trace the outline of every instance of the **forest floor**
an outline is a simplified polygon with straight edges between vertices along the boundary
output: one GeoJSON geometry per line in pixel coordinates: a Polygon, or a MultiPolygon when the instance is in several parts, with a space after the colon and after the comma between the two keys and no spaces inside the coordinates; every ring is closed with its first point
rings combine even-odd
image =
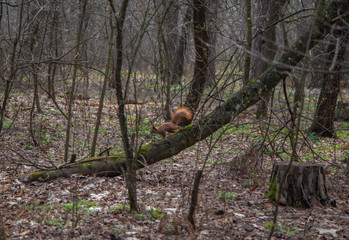
{"type": "MultiPolygon", "coordinates": [[[[35,182],[27,185],[19,180],[21,176],[37,170],[36,168],[62,164],[65,138],[65,120],[49,99],[41,99],[43,113],[34,113],[34,119],[30,125],[30,96],[16,94],[11,97],[7,118],[13,120],[8,122],[0,140],[0,209],[8,239],[266,239],[269,233],[275,207],[271,201],[265,198],[273,162],[283,161],[287,162],[287,134],[277,130],[278,123],[273,124],[275,128],[270,134],[269,142],[264,143],[262,152],[254,151],[264,136],[263,123],[255,122],[253,112],[243,114],[231,124],[214,147],[207,160],[199,195],[198,208],[195,214],[196,229],[186,220],[188,213],[192,186],[196,171],[202,168],[209,147],[220,134],[199,143],[172,157],[137,171],[137,188],[140,213],[135,213],[128,210],[127,194],[123,177],[108,178],[88,176],[74,176],[47,182],[35,182]],[[280,151],[277,155],[271,151],[272,142],[274,151],[280,151]]],[[[316,162],[324,165],[326,172],[326,183],[330,199],[336,201],[336,206],[317,204],[311,208],[299,208],[287,206],[280,206],[273,239],[349,239],[349,185],[344,174],[345,165],[343,161],[345,154],[338,148],[348,141],[347,123],[337,122],[337,128],[342,129],[337,139],[327,139],[312,137],[300,143],[299,154],[303,161],[316,162]]],[[[90,145],[98,99],[90,99],[89,101],[77,100],[81,102],[74,111],[75,120],[72,137],[71,152],[78,154],[78,159],[87,153],[90,145]]],[[[116,116],[116,106],[106,103],[99,139],[98,149],[102,151],[109,147],[121,151],[121,143],[116,116]]],[[[144,144],[151,141],[149,120],[143,122],[144,133],[139,136],[144,144]]],[[[64,106],[65,99],[59,96],[58,102],[64,106]]],[[[131,105],[128,111],[133,112],[135,105],[131,105]]],[[[147,113],[152,116],[150,106],[147,113]]]]}

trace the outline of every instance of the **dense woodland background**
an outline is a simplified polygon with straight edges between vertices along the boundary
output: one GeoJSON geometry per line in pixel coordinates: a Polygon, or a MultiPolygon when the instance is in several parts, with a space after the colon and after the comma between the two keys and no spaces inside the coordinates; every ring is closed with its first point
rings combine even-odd
{"type": "Polygon", "coordinates": [[[277,0],[149,0],[145,1],[111,0],[7,0],[0,3],[0,239],[273,239],[349,239],[349,143],[348,56],[349,5],[347,1],[301,0],[297,1],[277,0]],[[297,206],[279,206],[279,202],[267,198],[272,167],[275,162],[313,164],[324,166],[329,200],[325,205],[317,203],[304,208],[297,206]],[[151,123],[158,125],[170,120],[172,111],[180,106],[188,106],[195,112],[192,124],[173,136],[164,139],[150,134],[151,123]]]}

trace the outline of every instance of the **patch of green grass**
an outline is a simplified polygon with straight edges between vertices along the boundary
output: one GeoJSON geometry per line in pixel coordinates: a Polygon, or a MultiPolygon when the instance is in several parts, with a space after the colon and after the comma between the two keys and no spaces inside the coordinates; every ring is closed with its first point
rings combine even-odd
{"type": "MultiPolygon", "coordinates": [[[[143,219],[148,218],[155,219],[162,218],[164,215],[161,210],[160,208],[151,208],[151,207],[146,210],[146,213],[141,213],[135,212],[133,213],[135,217],[143,219]]],[[[122,211],[130,211],[130,206],[128,205],[123,205],[119,204],[115,207],[119,210],[122,211]]],[[[115,208],[111,208],[111,210],[115,211],[116,210],[115,208]]]]}
{"type": "Polygon", "coordinates": [[[236,198],[240,196],[239,194],[232,192],[225,192],[225,193],[222,191],[218,191],[218,197],[221,199],[227,199],[231,200],[236,198]]]}
{"type": "Polygon", "coordinates": [[[63,129],[66,127],[63,125],[55,125],[53,126],[52,127],[52,128],[59,129],[63,129]]]}
{"type": "Polygon", "coordinates": [[[26,143],[25,146],[26,149],[33,149],[36,148],[32,145],[30,144],[32,143],[26,143]]]}
{"type": "Polygon", "coordinates": [[[98,132],[100,133],[107,134],[108,133],[107,130],[103,129],[99,129],[98,132]]]}
{"type": "Polygon", "coordinates": [[[150,218],[154,218],[159,219],[157,218],[162,218],[164,215],[161,210],[160,208],[150,208],[146,210],[148,211],[147,212],[151,213],[150,214],[150,218]]]}
{"type": "Polygon", "coordinates": [[[123,210],[130,211],[130,206],[128,205],[124,205],[118,204],[117,206],[118,210],[123,210]]]}
{"type": "Polygon", "coordinates": [[[317,133],[313,132],[310,132],[308,135],[307,139],[312,142],[315,143],[321,142],[320,141],[320,140],[317,133]]]}
{"type": "Polygon", "coordinates": [[[54,109],[49,109],[48,112],[52,114],[60,114],[62,113],[58,110],[54,109]]]}
{"type": "Polygon", "coordinates": [[[146,217],[146,215],[142,213],[134,212],[134,216],[141,219],[145,219],[146,217]]]}
{"type": "Polygon", "coordinates": [[[24,84],[25,83],[28,81],[28,77],[27,76],[23,76],[21,80],[24,84]]]}
{"type": "Polygon", "coordinates": [[[336,132],[337,137],[348,138],[349,137],[349,133],[348,130],[340,130],[336,132]]]}
{"type": "Polygon", "coordinates": [[[328,169],[331,173],[335,174],[338,170],[337,168],[333,167],[329,167],[328,169]]]}
{"type": "Polygon", "coordinates": [[[16,136],[20,139],[27,139],[29,136],[27,134],[21,133],[16,136]]]}
{"type": "MultiPolygon", "coordinates": [[[[77,208],[78,210],[82,210],[86,212],[87,213],[89,213],[91,209],[95,208],[99,208],[102,206],[96,205],[92,202],[87,201],[83,200],[77,203],[77,208]]],[[[67,211],[71,211],[73,209],[74,205],[74,203],[73,202],[69,202],[71,203],[63,204],[63,210],[67,211]]]]}
{"type": "Polygon", "coordinates": [[[49,153],[44,154],[49,158],[54,158],[57,156],[55,154],[49,153]]]}
{"type": "Polygon", "coordinates": [[[349,128],[349,123],[347,122],[342,122],[341,124],[341,128],[348,130],[349,128]]]}
{"type": "Polygon", "coordinates": [[[117,226],[112,229],[114,233],[121,233],[123,231],[121,227],[117,226]]]}
{"type": "MultiPolygon", "coordinates": [[[[277,226],[276,225],[275,230],[285,234],[289,236],[290,236],[300,233],[294,229],[298,227],[298,225],[294,224],[296,225],[286,226],[287,225],[277,226]]],[[[271,227],[272,229],[273,223],[271,222],[266,222],[265,225],[265,227],[270,229],[271,227]]]]}
{"type": "Polygon", "coordinates": [[[44,144],[48,142],[48,136],[44,134],[42,134],[40,135],[41,139],[40,139],[43,144],[44,142],[44,144]]]}
{"type": "Polygon", "coordinates": [[[59,132],[55,132],[54,135],[55,137],[62,138],[65,136],[65,133],[60,131],[59,132]]]}
{"type": "Polygon", "coordinates": [[[62,228],[65,228],[63,227],[67,224],[66,223],[64,220],[60,219],[55,219],[51,220],[46,220],[46,224],[50,226],[54,226],[62,228]]]}
{"type": "MultiPolygon", "coordinates": [[[[214,163],[219,164],[221,164],[229,162],[229,160],[225,159],[221,158],[223,159],[218,159],[208,158],[207,161],[207,163],[214,164],[214,163]]],[[[204,157],[202,160],[203,161],[205,161],[204,157]]]]}
{"type": "Polygon", "coordinates": [[[3,124],[3,128],[5,129],[10,128],[15,125],[15,121],[4,121],[3,124]]]}

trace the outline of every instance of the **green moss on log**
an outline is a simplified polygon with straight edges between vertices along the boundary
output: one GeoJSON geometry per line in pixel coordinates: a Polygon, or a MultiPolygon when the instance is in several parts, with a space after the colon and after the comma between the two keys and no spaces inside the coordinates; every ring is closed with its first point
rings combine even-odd
{"type": "Polygon", "coordinates": [[[30,181],[31,180],[36,181],[40,178],[45,176],[44,175],[47,173],[45,172],[35,172],[30,175],[31,177],[30,181]]]}
{"type": "Polygon", "coordinates": [[[84,167],[85,167],[91,170],[93,169],[93,163],[91,162],[86,162],[88,163],[84,163],[83,166],[84,167]]]}
{"type": "Polygon", "coordinates": [[[149,149],[152,145],[152,143],[151,143],[149,144],[148,144],[144,146],[143,146],[139,149],[139,153],[143,154],[143,155],[147,153],[149,150],[149,149]]]}

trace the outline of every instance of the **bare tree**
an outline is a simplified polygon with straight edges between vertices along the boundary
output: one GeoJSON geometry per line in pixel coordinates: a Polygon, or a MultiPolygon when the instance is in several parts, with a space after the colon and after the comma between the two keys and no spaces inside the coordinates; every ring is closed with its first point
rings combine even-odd
{"type": "Polygon", "coordinates": [[[81,3],[81,17],[80,17],[78,30],[76,44],[76,50],[74,58],[73,74],[72,79],[72,84],[70,92],[68,109],[67,122],[66,137],[64,153],[64,162],[68,161],[69,146],[70,140],[70,133],[72,122],[72,111],[74,99],[74,95],[75,87],[77,76],[78,65],[80,50],[80,46],[82,39],[82,34],[84,19],[86,11],[87,5],[87,0],[83,0],[81,3]]]}
{"type": "Polygon", "coordinates": [[[216,56],[217,58],[216,50],[216,46],[218,30],[218,12],[221,1],[219,0],[209,0],[207,3],[207,21],[208,43],[208,68],[206,84],[210,86],[214,85],[216,81],[216,56]]]}
{"type": "MultiPolygon", "coordinates": [[[[19,55],[18,51],[21,47],[21,42],[20,40],[22,36],[23,11],[24,7],[24,0],[22,0],[21,4],[19,6],[20,8],[18,16],[18,27],[16,35],[13,41],[13,46],[11,50],[11,55],[7,64],[3,64],[9,69],[4,70],[5,74],[8,71],[8,76],[6,76],[5,83],[5,87],[3,100],[2,105],[0,111],[0,133],[2,132],[3,124],[4,124],[5,112],[10,94],[18,69],[18,61],[19,55]]],[[[4,74],[0,74],[4,76],[6,75],[4,74]]]]}
{"type": "Polygon", "coordinates": [[[244,83],[248,82],[250,74],[251,56],[249,52],[250,50],[251,52],[252,40],[252,27],[251,8],[251,0],[245,0],[246,17],[245,22],[246,20],[246,50],[245,54],[244,71],[244,83]]]}
{"type": "Polygon", "coordinates": [[[116,65],[115,78],[114,78],[116,89],[116,94],[118,105],[118,115],[121,131],[123,146],[125,151],[126,163],[126,172],[124,172],[126,179],[129,201],[131,210],[138,211],[137,198],[136,176],[136,172],[135,159],[134,159],[128,135],[127,124],[125,114],[125,96],[123,92],[123,88],[121,76],[121,71],[123,63],[123,28],[128,4],[128,0],[123,0],[121,7],[118,14],[116,14],[116,10],[111,0],[109,0],[110,5],[113,10],[115,15],[116,25],[116,52],[117,56],[116,65]]]}
{"type": "Polygon", "coordinates": [[[193,0],[193,12],[194,42],[196,58],[195,62],[194,71],[194,75],[189,89],[189,93],[186,100],[185,105],[190,107],[195,111],[198,109],[201,98],[202,93],[207,79],[208,63],[208,36],[206,19],[207,7],[205,0],[193,0]]]}
{"type": "MultiPolygon", "coordinates": [[[[337,100],[340,90],[340,83],[342,74],[341,69],[344,61],[348,36],[349,31],[338,30],[334,37],[330,40],[327,51],[328,51],[326,68],[328,71],[323,74],[323,77],[321,90],[317,104],[316,111],[314,115],[314,119],[311,128],[310,126],[310,131],[324,137],[336,137],[336,132],[334,124],[334,117],[337,100]]],[[[342,28],[344,27],[338,24],[338,28],[342,28]]]]}
{"type": "MultiPolygon", "coordinates": [[[[261,0],[257,6],[257,20],[256,27],[258,27],[258,34],[253,43],[253,48],[255,52],[259,53],[259,57],[253,58],[254,63],[252,64],[253,68],[253,76],[255,77],[259,75],[265,71],[270,65],[270,61],[273,60],[276,53],[276,24],[279,18],[280,11],[281,7],[285,4],[285,0],[280,1],[276,0],[261,0]]],[[[268,94],[258,105],[256,114],[257,118],[265,117],[267,113],[267,108],[270,97],[268,94]]]]}
{"type": "Polygon", "coordinates": [[[114,42],[114,36],[115,32],[112,20],[112,12],[110,9],[110,17],[109,15],[110,21],[109,26],[110,30],[109,39],[109,48],[108,52],[107,59],[104,76],[103,84],[100,97],[96,121],[95,126],[93,139],[91,145],[91,149],[90,156],[94,158],[95,154],[97,142],[98,133],[101,122],[103,108],[104,104],[104,100],[107,88],[107,83],[108,83],[110,67],[111,63],[113,46],[114,42]]]}
{"type": "Polygon", "coordinates": [[[189,30],[189,25],[191,21],[192,17],[192,8],[191,6],[187,6],[183,19],[180,36],[179,37],[178,43],[178,47],[174,56],[173,69],[173,75],[172,83],[178,84],[182,83],[181,79],[183,75],[184,67],[184,57],[188,40],[189,30]]]}

